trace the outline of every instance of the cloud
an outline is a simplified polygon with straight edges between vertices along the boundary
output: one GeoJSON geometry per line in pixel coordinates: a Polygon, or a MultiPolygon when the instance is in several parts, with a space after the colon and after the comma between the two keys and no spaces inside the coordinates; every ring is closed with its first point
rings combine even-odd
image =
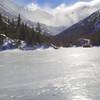
{"type": "MultiPolygon", "coordinates": [[[[35,10],[40,9],[40,10],[49,14],[52,14],[50,15],[54,17],[48,19],[48,21],[49,22],[47,23],[45,23],[46,22],[47,22],[47,21],[44,21],[42,19],[42,21],[45,24],[51,25],[54,26],[64,26],[68,27],[72,25],[73,24],[74,24],[80,20],[81,20],[85,18],[97,10],[100,9],[100,0],[79,0],[78,2],[72,5],[67,5],[64,3],[60,5],[55,8],[51,8],[49,4],[45,5],[47,6],[41,7],[37,4],[34,3],[27,5],[27,8],[33,11],[33,14],[35,10]]],[[[41,17],[45,17],[46,16],[42,16],[40,15],[41,17]]],[[[39,20],[39,17],[38,19],[41,23],[41,21],[41,20],[39,20]]],[[[46,18],[42,18],[44,19],[46,18]]]]}
{"type": "Polygon", "coordinates": [[[32,11],[33,11],[40,8],[38,5],[39,4],[33,3],[29,4],[28,4],[26,8],[27,8],[32,11]]]}

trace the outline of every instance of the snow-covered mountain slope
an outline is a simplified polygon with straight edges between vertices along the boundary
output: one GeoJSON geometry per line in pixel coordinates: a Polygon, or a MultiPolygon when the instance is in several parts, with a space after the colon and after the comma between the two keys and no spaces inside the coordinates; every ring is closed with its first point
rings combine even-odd
{"type": "MultiPolygon", "coordinates": [[[[48,15],[48,21],[45,21],[44,19],[44,23],[47,24],[54,26],[64,26],[68,27],[76,23],[77,22],[78,22],[83,19],[90,15],[94,12],[100,8],[100,1],[98,0],[93,0],[89,2],[78,2],[74,4],[69,6],[65,4],[62,4],[60,5],[55,8],[50,8],[46,7],[42,8],[38,6],[39,5],[33,3],[28,5],[26,8],[29,10],[32,10],[30,11],[34,12],[38,9],[41,9],[41,11],[48,13],[49,17],[48,15]]],[[[42,21],[41,20],[41,16],[40,17],[38,20],[42,21]]],[[[43,17],[46,19],[46,16],[43,17]]]]}
{"type": "Polygon", "coordinates": [[[18,13],[20,13],[22,17],[33,22],[38,22],[51,26],[64,26],[68,27],[77,22],[88,16],[94,12],[99,8],[100,2],[98,0],[94,0],[90,2],[79,2],[71,6],[68,6],[64,4],[62,4],[59,6],[53,9],[49,9],[49,10],[45,8],[42,8],[36,5],[37,4],[32,4],[28,5],[25,7],[19,7],[18,5],[14,4],[12,0],[0,0],[0,8],[2,8],[8,12],[14,15],[18,15],[18,13]]]}
{"type": "Polygon", "coordinates": [[[74,4],[71,6],[69,6],[65,4],[61,4],[61,5],[57,7],[52,9],[53,8],[46,9],[48,8],[42,8],[35,4],[31,4],[24,7],[17,5],[11,0],[0,0],[0,12],[1,12],[6,15],[8,15],[11,17],[9,18],[16,17],[17,17],[19,13],[20,14],[23,20],[24,21],[32,25],[33,24],[37,22],[39,22],[45,25],[42,26],[47,26],[46,29],[42,29],[45,30],[49,33],[55,35],[59,33],[65,29],[62,27],[66,27],[67,28],[79,21],[85,18],[94,12],[98,9],[99,9],[100,1],[96,0],[94,0],[90,2],[79,2],[75,4],[74,4]]]}
{"type": "Polygon", "coordinates": [[[0,0],[0,13],[2,13],[4,17],[5,16],[6,16],[10,18],[10,19],[15,18],[19,15],[17,14],[20,14],[23,21],[27,23],[29,25],[36,25],[36,22],[40,22],[41,24],[42,30],[46,32],[46,33],[50,33],[50,35],[55,35],[61,32],[62,30],[63,32],[64,27],[57,27],[45,25],[44,22],[46,23],[50,23],[49,22],[48,18],[49,19],[53,16],[48,13],[44,11],[43,11],[40,9],[35,10],[34,12],[27,9],[23,7],[17,5],[13,2],[10,0],[0,0]]]}
{"type": "Polygon", "coordinates": [[[100,34],[100,10],[99,10],[95,12],[83,20],[82,20],[77,23],[73,25],[69,28],[65,30],[59,34],[54,37],[60,42],[58,43],[65,44],[69,41],[70,42],[71,40],[71,43],[75,43],[79,38],[93,38],[91,39],[95,38],[93,37],[94,35],[97,41],[98,42],[99,42],[100,34]]]}
{"type": "Polygon", "coordinates": [[[58,34],[59,34],[67,28],[64,26],[52,27],[54,26],[46,26],[45,24],[41,24],[41,28],[44,33],[48,32],[46,33],[54,36],[58,34]]]}

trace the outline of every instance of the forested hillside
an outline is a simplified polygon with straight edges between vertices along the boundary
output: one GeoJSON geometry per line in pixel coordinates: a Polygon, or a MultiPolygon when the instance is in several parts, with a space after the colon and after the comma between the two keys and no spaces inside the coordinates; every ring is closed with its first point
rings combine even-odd
{"type": "MultiPolygon", "coordinates": [[[[3,34],[10,38],[14,40],[16,40],[17,43],[20,43],[20,41],[25,41],[27,44],[28,45],[32,46],[37,44],[41,45],[44,44],[48,44],[49,46],[49,40],[50,36],[49,36],[45,33],[42,32],[41,27],[39,23],[38,22],[36,27],[27,25],[26,23],[22,22],[20,15],[20,13],[16,19],[11,19],[6,16],[3,16],[1,13],[0,15],[0,34],[3,34]]],[[[4,43],[3,42],[3,38],[5,37],[1,36],[0,37],[0,44],[4,43]]]]}

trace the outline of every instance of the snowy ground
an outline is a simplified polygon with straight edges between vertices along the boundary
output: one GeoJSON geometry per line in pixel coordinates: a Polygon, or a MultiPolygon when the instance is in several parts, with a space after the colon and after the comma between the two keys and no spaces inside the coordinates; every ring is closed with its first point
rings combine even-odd
{"type": "Polygon", "coordinates": [[[63,48],[56,50],[52,49],[41,50],[29,51],[23,51],[17,50],[0,52],[0,100],[100,100],[100,48],[69,48],[63,49],[63,48]]]}

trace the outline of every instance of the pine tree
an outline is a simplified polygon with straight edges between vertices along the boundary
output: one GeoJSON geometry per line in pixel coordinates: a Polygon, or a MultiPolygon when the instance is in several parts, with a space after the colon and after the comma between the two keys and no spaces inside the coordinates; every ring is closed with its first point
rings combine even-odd
{"type": "Polygon", "coordinates": [[[15,22],[13,18],[11,24],[12,28],[14,28],[15,24],[15,22]]]}
{"type": "Polygon", "coordinates": [[[17,26],[19,27],[21,23],[21,19],[20,14],[18,15],[17,26]]]}
{"type": "Polygon", "coordinates": [[[2,21],[2,16],[0,12],[0,24],[2,21]]]}
{"type": "Polygon", "coordinates": [[[8,25],[10,23],[10,19],[8,17],[7,23],[8,21],[8,25]]]}
{"type": "Polygon", "coordinates": [[[21,32],[20,34],[21,24],[21,20],[20,13],[18,16],[16,28],[16,35],[17,39],[20,39],[20,36],[21,32]]]}
{"type": "Polygon", "coordinates": [[[41,27],[40,23],[37,23],[36,31],[40,34],[41,32],[41,27]]]}
{"type": "Polygon", "coordinates": [[[23,22],[20,27],[20,38],[21,40],[25,40],[25,34],[26,30],[25,32],[26,28],[25,30],[25,24],[23,22]]]}

